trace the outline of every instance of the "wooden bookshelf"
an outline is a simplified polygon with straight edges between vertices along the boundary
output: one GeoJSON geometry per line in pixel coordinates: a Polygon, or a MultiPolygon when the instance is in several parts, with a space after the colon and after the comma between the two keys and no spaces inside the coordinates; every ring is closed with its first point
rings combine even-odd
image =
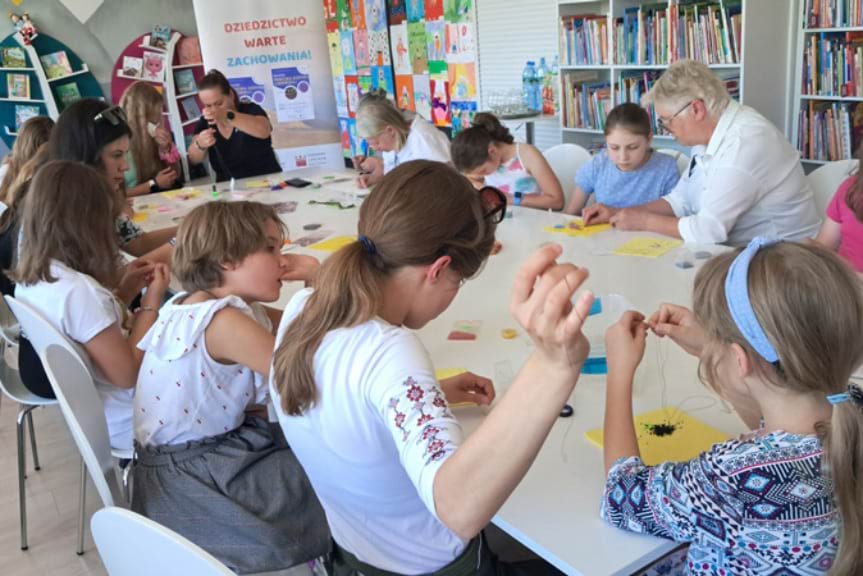
{"type": "MultiPolygon", "coordinates": [[[[787,84],[787,44],[776,39],[768,44],[756,36],[792,15],[788,0],[627,0],[560,0],[557,9],[559,44],[562,141],[578,143],[591,149],[603,140],[604,114],[617,104],[640,99],[671,62],[684,58],[692,58],[703,62],[725,80],[735,98],[756,108],[783,130],[787,123],[786,102],[777,103],[776,93],[777,83],[783,90],[787,84]],[[573,84],[589,87],[593,84],[597,96],[574,103],[573,84]],[[586,31],[597,31],[605,34],[605,38],[587,38],[586,31]],[[584,114],[587,107],[595,108],[592,113],[584,114]],[[578,50],[579,38],[584,38],[578,50]]],[[[655,137],[663,140],[663,146],[674,145],[670,137],[655,132],[655,137]]]]}
{"type": "Polygon", "coordinates": [[[863,0],[845,0],[828,4],[820,0],[799,0],[796,16],[797,38],[795,60],[794,104],[792,113],[793,141],[801,154],[801,161],[813,167],[831,161],[853,158],[856,151],[863,141],[863,40],[863,0]]]}

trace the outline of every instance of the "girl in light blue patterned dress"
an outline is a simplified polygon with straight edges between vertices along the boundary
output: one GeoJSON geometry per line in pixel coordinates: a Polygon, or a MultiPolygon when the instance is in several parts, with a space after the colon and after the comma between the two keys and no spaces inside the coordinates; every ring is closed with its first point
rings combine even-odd
{"type": "MultiPolygon", "coordinates": [[[[747,248],[723,254],[706,263],[695,279],[694,311],[665,303],[647,322],[638,312],[629,312],[606,333],[609,367],[604,434],[604,458],[608,476],[600,510],[604,519],[618,527],[690,544],[681,572],[690,575],[854,575],[863,573],[863,555],[860,551],[863,461],[863,391],[848,380],[863,360],[863,293],[851,269],[835,254],[819,247],[754,238],[747,248]],[[715,445],[689,462],[668,462],[646,465],[640,458],[631,405],[633,376],[642,357],[648,328],[660,337],[669,336],[686,351],[699,357],[702,380],[728,401],[753,432],[715,445]]],[[[666,424],[677,434],[672,417],[666,424]]]]}
{"type": "Polygon", "coordinates": [[[605,126],[606,146],[578,170],[575,181],[576,187],[565,209],[566,214],[579,215],[593,193],[596,202],[617,208],[636,206],[655,200],[669,193],[677,183],[679,176],[677,162],[672,156],[658,152],[652,148],[652,129],[650,119],[646,110],[634,103],[625,103],[617,106],[608,113],[605,126]]]}

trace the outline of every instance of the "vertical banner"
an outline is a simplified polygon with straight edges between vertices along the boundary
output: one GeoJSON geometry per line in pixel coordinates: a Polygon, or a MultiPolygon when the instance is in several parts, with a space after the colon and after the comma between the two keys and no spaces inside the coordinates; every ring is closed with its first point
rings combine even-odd
{"type": "Polygon", "coordinates": [[[224,74],[242,99],[256,103],[266,111],[273,127],[273,146],[284,170],[318,166],[336,168],[344,166],[340,140],[336,98],[334,94],[326,27],[319,0],[257,0],[253,2],[238,2],[234,0],[193,0],[204,65],[207,69],[216,68],[224,74]]]}

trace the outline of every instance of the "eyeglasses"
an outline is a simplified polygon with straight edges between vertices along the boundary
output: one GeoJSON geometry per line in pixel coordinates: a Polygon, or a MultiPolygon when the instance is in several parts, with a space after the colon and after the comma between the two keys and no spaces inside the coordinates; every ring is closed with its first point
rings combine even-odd
{"type": "Polygon", "coordinates": [[[489,220],[495,224],[499,223],[505,218],[507,203],[507,199],[505,194],[497,188],[490,186],[485,186],[479,190],[480,199],[486,211],[483,215],[484,218],[489,220]]]}
{"type": "Polygon", "coordinates": [[[690,101],[671,116],[667,120],[660,117],[657,118],[657,125],[662,129],[668,131],[668,127],[671,122],[682,113],[690,106],[696,101],[694,99],[690,101]]]}
{"type": "Polygon", "coordinates": [[[94,118],[94,122],[106,121],[113,126],[124,124],[128,124],[126,113],[120,106],[114,106],[98,113],[94,118]]]}

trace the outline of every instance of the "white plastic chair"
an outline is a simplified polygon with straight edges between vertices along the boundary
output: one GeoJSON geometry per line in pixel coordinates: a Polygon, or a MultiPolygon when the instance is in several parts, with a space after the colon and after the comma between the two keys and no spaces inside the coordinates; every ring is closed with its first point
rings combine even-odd
{"type": "Polygon", "coordinates": [[[808,177],[813,188],[816,205],[819,215],[823,215],[826,209],[842,181],[855,172],[858,168],[858,160],[840,160],[838,161],[830,162],[821,166],[809,174],[808,177]]]}
{"type": "Polygon", "coordinates": [[[590,160],[591,156],[588,150],[576,144],[566,143],[554,146],[545,151],[543,155],[560,182],[564,192],[564,207],[568,204],[576,185],[575,182],[575,177],[579,168],[590,160]]]}
{"type": "MultiPolygon", "coordinates": [[[[28,543],[26,502],[26,432],[24,427],[26,422],[29,434],[34,467],[37,471],[41,469],[39,462],[32,416],[32,411],[38,407],[58,404],[57,400],[45,398],[32,393],[23,383],[17,370],[10,368],[4,359],[0,359],[0,391],[13,401],[19,404],[19,408],[16,425],[18,464],[19,506],[21,550],[28,550],[28,543]]],[[[0,307],[0,314],[4,319],[4,324],[0,329],[0,356],[5,357],[5,347],[17,342],[17,326],[12,326],[6,322],[8,309],[4,302],[0,307]]]]}
{"type": "Polygon", "coordinates": [[[690,157],[681,151],[673,148],[662,148],[655,151],[672,156],[676,160],[679,173],[681,175],[689,168],[690,157]]]}
{"type": "MultiPolygon", "coordinates": [[[[37,311],[27,304],[7,295],[4,299],[42,361],[44,370],[48,373],[45,356],[49,347],[53,345],[65,350],[82,365],[89,379],[90,392],[88,396],[91,409],[87,414],[88,426],[93,426],[92,422],[102,422],[107,436],[107,424],[104,413],[103,404],[96,391],[92,379],[91,367],[81,356],[70,340],[61,333],[37,311]]],[[[61,403],[63,414],[82,455],[81,472],[81,482],[79,498],[79,513],[78,540],[76,550],[77,555],[83,554],[83,544],[85,525],[86,478],[88,465],[85,452],[78,443],[79,439],[74,429],[73,421],[61,403]]],[[[62,372],[56,372],[57,378],[49,377],[55,394],[59,400],[64,382],[57,383],[67,376],[62,372]]],[[[120,459],[132,459],[132,450],[112,450],[108,442],[108,454],[120,459]]],[[[101,488],[99,492],[104,504],[111,505],[125,503],[126,499],[119,491],[121,497],[108,501],[105,494],[110,493],[101,488]]],[[[99,475],[95,472],[91,472],[94,479],[99,475]]]]}
{"type": "Polygon", "coordinates": [[[151,576],[155,574],[185,574],[199,576],[234,576],[233,572],[211,555],[182,536],[143,516],[122,508],[106,507],[96,512],[91,521],[91,531],[101,558],[109,576],[151,576]]]}

